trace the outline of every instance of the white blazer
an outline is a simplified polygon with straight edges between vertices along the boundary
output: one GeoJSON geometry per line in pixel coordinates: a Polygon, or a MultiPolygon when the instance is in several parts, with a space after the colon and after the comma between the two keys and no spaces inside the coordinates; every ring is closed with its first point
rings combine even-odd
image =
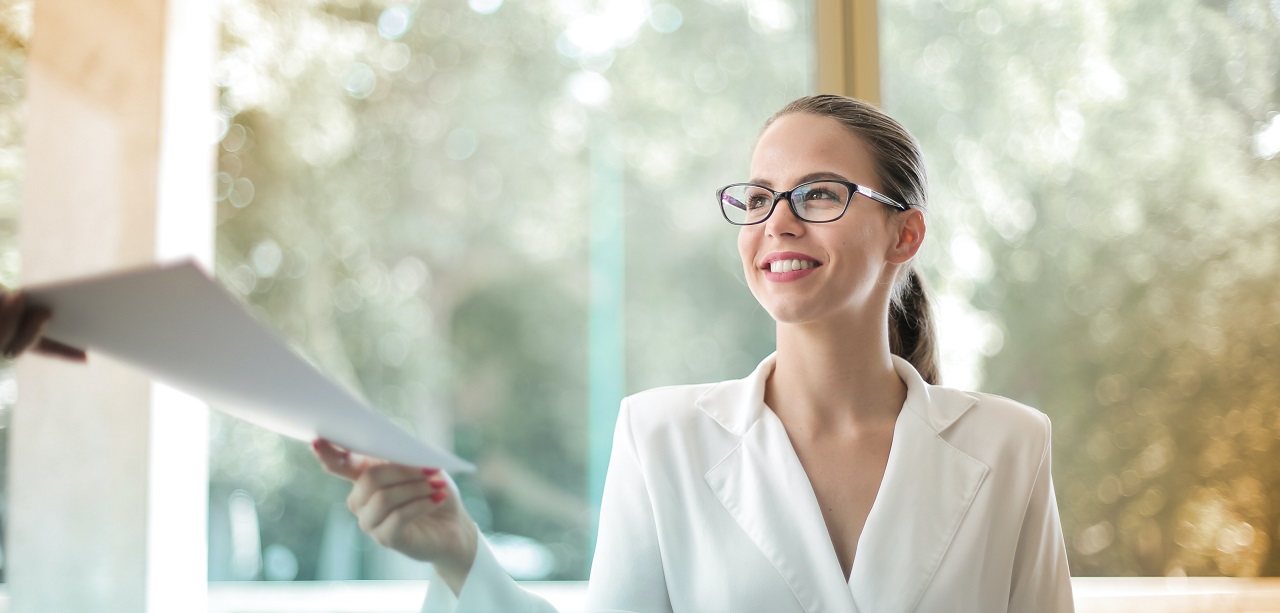
{"type": "MultiPolygon", "coordinates": [[[[858,543],[850,578],[845,580],[814,493],[780,420],[763,403],[764,386],[776,360],[771,355],[747,378],[717,383],[657,388],[624,399],[618,419],[602,502],[597,545],[588,590],[588,610],[622,610],[640,612],[917,613],[1073,612],[1069,570],[1050,473],[1050,423],[1045,414],[1005,398],[926,384],[909,362],[894,356],[894,365],[909,392],[897,419],[885,475],[858,543]]],[[[458,598],[441,581],[433,580],[423,607],[426,613],[551,612],[550,604],[520,589],[501,568],[483,542],[458,598]]]]}

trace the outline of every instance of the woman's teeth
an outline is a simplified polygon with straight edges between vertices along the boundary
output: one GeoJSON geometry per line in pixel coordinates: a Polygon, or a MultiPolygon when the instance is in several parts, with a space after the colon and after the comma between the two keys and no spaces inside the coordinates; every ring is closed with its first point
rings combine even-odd
{"type": "Polygon", "coordinates": [[[812,268],[816,266],[816,262],[808,260],[797,260],[777,260],[770,263],[770,271],[776,273],[783,273],[812,268]]]}

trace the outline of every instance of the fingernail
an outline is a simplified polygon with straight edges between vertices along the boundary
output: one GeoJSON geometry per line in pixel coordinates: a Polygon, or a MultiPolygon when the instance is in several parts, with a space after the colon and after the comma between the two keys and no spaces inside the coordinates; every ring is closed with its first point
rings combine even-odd
{"type": "Polygon", "coordinates": [[[438,474],[440,472],[438,468],[424,468],[420,471],[425,475],[430,476],[438,474]]]}
{"type": "Polygon", "coordinates": [[[440,503],[445,499],[447,495],[445,491],[442,490],[434,492],[430,495],[430,499],[435,503],[440,503]]]}
{"type": "Polygon", "coordinates": [[[445,487],[446,483],[442,480],[436,480],[428,480],[428,484],[434,488],[439,489],[445,487]]]}
{"type": "Polygon", "coordinates": [[[320,445],[320,441],[317,439],[318,440],[313,440],[311,443],[311,447],[314,449],[318,450],[320,445]]]}

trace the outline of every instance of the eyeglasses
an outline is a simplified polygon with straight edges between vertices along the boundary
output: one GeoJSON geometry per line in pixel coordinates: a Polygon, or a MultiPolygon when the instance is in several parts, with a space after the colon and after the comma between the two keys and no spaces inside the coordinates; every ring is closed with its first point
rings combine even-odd
{"type": "Polygon", "coordinates": [[[766,187],[748,183],[731,184],[718,191],[720,206],[726,220],[735,225],[752,225],[762,223],[770,217],[779,201],[785,198],[796,217],[809,223],[824,223],[836,221],[843,216],[854,194],[858,193],[896,209],[906,211],[908,207],[872,189],[846,181],[830,180],[818,180],[804,183],[784,192],[775,191],[766,187]]]}

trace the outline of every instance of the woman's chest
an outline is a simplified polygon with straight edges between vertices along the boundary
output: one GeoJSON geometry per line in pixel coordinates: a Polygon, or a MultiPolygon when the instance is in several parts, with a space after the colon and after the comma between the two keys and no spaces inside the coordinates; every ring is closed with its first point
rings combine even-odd
{"type": "Polygon", "coordinates": [[[739,444],[708,456],[708,462],[698,466],[697,446],[673,446],[647,457],[646,473],[670,601],[675,611],[859,611],[866,613],[945,610],[950,595],[969,599],[982,590],[1008,593],[991,577],[1008,577],[1007,555],[991,545],[990,521],[1017,529],[1009,517],[991,511],[988,493],[1004,501],[1010,496],[979,490],[985,468],[954,455],[950,447],[901,440],[834,451],[792,445],[780,423],[748,434],[739,444]],[[889,446],[907,453],[912,462],[888,459],[889,446]],[[983,564],[974,564],[973,554],[980,553],[983,564]],[[954,537],[961,546],[947,551],[954,537]],[[836,554],[839,542],[847,556],[836,554]],[[863,558],[851,564],[854,551],[863,558]]]}
{"type": "Polygon", "coordinates": [[[800,440],[792,441],[796,455],[806,475],[815,500],[819,507],[833,548],[840,563],[843,576],[848,577],[855,560],[858,543],[884,477],[891,445],[892,431],[855,439],[832,438],[806,441],[800,440]]]}

